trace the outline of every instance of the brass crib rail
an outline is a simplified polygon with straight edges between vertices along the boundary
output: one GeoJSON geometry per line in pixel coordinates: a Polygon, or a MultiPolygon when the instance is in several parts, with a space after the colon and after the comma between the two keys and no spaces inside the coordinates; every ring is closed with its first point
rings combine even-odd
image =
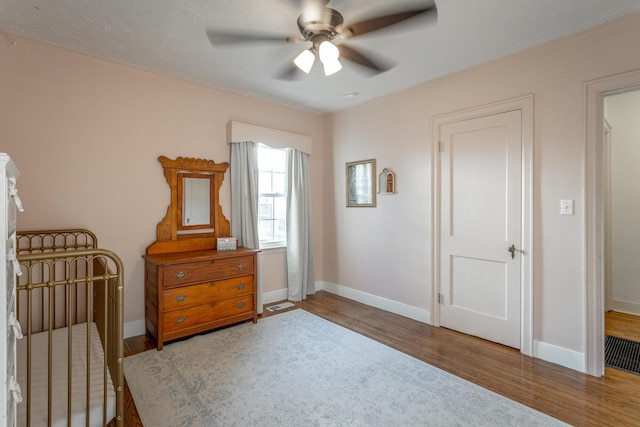
{"type": "MultiPolygon", "coordinates": [[[[95,248],[97,241],[95,235],[87,230],[63,230],[18,232],[18,260],[22,273],[17,288],[18,319],[26,326],[24,333],[27,347],[26,426],[30,426],[31,406],[31,386],[32,368],[31,364],[32,334],[39,332],[48,332],[48,373],[49,387],[47,395],[48,419],[51,424],[52,390],[52,334],[55,329],[67,327],[67,355],[71,355],[72,338],[71,325],[87,322],[87,356],[90,351],[90,321],[95,322],[103,345],[104,355],[103,378],[103,425],[107,425],[107,375],[110,375],[116,396],[115,426],[123,427],[123,402],[124,380],[123,364],[124,354],[123,266],[119,257],[111,251],[95,248]],[[39,321],[34,325],[34,319],[39,321]]],[[[67,413],[70,419],[72,402],[71,395],[71,358],[69,357],[67,379],[67,413]]],[[[86,421],[88,426],[90,415],[88,409],[91,395],[90,366],[87,366],[86,397],[87,406],[86,421]]]]}

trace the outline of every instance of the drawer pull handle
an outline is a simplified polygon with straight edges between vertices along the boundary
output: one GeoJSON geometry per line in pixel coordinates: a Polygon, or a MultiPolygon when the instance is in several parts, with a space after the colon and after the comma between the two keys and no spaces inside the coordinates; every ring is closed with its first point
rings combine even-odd
{"type": "Polygon", "coordinates": [[[242,262],[242,263],[237,264],[237,268],[240,270],[244,270],[242,269],[246,268],[246,264],[242,262]]]}
{"type": "Polygon", "coordinates": [[[174,298],[178,302],[182,302],[186,299],[186,295],[182,294],[180,294],[174,298]]]}
{"type": "Polygon", "coordinates": [[[174,274],[175,278],[180,279],[182,279],[188,276],[189,273],[188,272],[180,271],[174,274]]]}
{"type": "Polygon", "coordinates": [[[185,322],[187,318],[183,316],[181,316],[175,319],[175,323],[180,324],[184,323],[185,322]]]}
{"type": "Polygon", "coordinates": [[[239,309],[241,309],[247,304],[244,302],[240,302],[235,306],[239,309]]]}
{"type": "Polygon", "coordinates": [[[241,283],[237,285],[237,288],[240,289],[240,290],[245,288],[246,284],[245,283],[241,283]]]}

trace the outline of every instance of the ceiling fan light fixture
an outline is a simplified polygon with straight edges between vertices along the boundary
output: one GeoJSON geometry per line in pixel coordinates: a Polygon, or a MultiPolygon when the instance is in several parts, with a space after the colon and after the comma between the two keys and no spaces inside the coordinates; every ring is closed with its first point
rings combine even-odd
{"type": "Polygon", "coordinates": [[[325,40],[319,46],[318,50],[318,54],[320,59],[323,64],[331,63],[338,60],[339,56],[339,52],[338,48],[334,44],[329,41],[325,40]]]}
{"type": "Polygon", "coordinates": [[[336,60],[323,62],[324,72],[326,76],[330,76],[330,75],[334,74],[342,69],[342,66],[338,59],[334,59],[336,60]]]}
{"type": "Polygon", "coordinates": [[[301,52],[294,60],[295,65],[304,72],[308,74],[310,71],[315,61],[315,56],[311,49],[308,49],[301,52]]]}

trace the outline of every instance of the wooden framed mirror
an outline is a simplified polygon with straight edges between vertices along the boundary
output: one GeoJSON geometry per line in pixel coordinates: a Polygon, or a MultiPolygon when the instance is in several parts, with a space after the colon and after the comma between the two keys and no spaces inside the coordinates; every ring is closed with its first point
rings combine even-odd
{"type": "Polygon", "coordinates": [[[214,192],[215,184],[213,176],[208,174],[178,173],[177,184],[177,201],[178,205],[177,212],[178,217],[177,224],[177,234],[202,233],[215,232],[214,222],[215,223],[214,209],[211,209],[211,201],[216,199],[214,192]]]}
{"type": "Polygon", "coordinates": [[[376,207],[375,179],[376,163],[375,159],[351,162],[346,163],[346,207],[376,207]]]}
{"type": "Polygon", "coordinates": [[[230,223],[224,215],[219,202],[219,190],[230,163],[216,163],[211,160],[179,157],[173,160],[161,155],[158,159],[164,167],[164,174],[171,191],[171,201],[164,218],[157,226],[157,237],[155,242],[147,248],[147,254],[157,254],[212,249],[216,249],[216,237],[230,237],[230,223]]]}

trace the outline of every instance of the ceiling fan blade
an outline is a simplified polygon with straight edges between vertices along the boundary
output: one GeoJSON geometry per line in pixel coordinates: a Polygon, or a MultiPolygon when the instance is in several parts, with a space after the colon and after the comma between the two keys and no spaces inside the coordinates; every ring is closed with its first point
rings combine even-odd
{"type": "Polygon", "coordinates": [[[207,30],[207,36],[210,42],[213,46],[232,45],[250,43],[257,43],[292,42],[303,41],[301,37],[286,37],[268,34],[240,32],[231,32],[207,30]]]}
{"type": "Polygon", "coordinates": [[[338,48],[340,52],[340,57],[351,61],[364,67],[369,71],[378,74],[386,71],[394,67],[394,65],[380,59],[375,59],[369,54],[365,55],[360,51],[343,44],[339,44],[338,48]]]}
{"type": "Polygon", "coordinates": [[[302,71],[293,63],[289,66],[283,67],[279,72],[274,75],[274,78],[281,80],[293,81],[302,79],[306,74],[302,71]]]}
{"type": "Polygon", "coordinates": [[[344,29],[339,32],[344,33],[349,37],[352,37],[368,33],[382,29],[420,15],[437,17],[437,9],[435,5],[434,6],[413,10],[400,12],[381,16],[365,20],[354,24],[346,25],[344,29]]]}

